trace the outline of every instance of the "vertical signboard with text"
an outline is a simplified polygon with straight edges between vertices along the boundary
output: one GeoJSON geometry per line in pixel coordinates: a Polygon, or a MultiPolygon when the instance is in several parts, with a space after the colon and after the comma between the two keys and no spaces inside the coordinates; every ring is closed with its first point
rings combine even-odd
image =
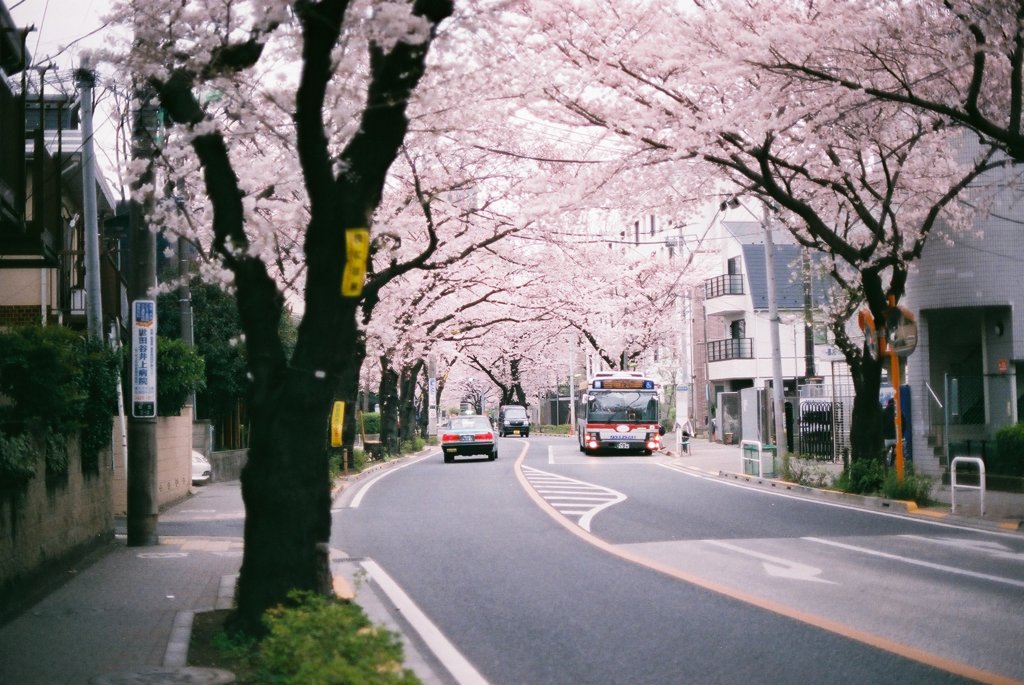
{"type": "Polygon", "coordinates": [[[156,348],[157,344],[156,311],[156,303],[152,300],[134,300],[132,306],[132,416],[138,418],[156,418],[156,348]]]}

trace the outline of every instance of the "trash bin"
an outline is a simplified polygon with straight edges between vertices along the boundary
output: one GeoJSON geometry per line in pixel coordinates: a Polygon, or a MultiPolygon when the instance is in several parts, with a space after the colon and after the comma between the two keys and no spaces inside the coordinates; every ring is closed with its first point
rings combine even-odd
{"type": "Polygon", "coordinates": [[[776,472],[775,461],[776,447],[770,444],[766,444],[762,446],[760,459],[762,476],[767,477],[774,477],[776,472]]]}
{"type": "Polygon", "coordinates": [[[775,472],[774,458],[775,454],[775,446],[768,444],[764,445],[754,442],[744,442],[742,446],[742,465],[744,474],[762,477],[774,476],[775,472]]]}
{"type": "Polygon", "coordinates": [[[748,443],[742,444],[742,472],[746,475],[758,475],[758,448],[756,444],[748,443]]]}

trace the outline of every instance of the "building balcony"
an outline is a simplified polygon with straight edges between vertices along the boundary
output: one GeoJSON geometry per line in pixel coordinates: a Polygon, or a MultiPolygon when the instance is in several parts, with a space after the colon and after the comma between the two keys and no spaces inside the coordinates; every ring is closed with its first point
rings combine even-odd
{"type": "Polygon", "coordinates": [[[719,297],[730,295],[741,295],[745,294],[744,287],[744,278],[743,274],[723,274],[712,278],[705,280],[705,299],[708,300],[719,297]]]}
{"type": "Polygon", "coordinates": [[[707,342],[707,360],[710,362],[717,362],[738,359],[754,359],[753,338],[728,338],[730,339],[715,340],[707,342]]]}
{"type": "Polygon", "coordinates": [[[750,310],[749,298],[744,291],[744,275],[730,274],[724,274],[705,281],[705,310],[708,315],[735,316],[750,310]]]}

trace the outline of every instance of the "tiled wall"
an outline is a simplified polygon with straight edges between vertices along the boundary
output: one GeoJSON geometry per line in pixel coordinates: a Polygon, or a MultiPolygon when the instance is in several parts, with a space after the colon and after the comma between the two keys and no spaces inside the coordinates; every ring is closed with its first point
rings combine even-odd
{"type": "MultiPolygon", "coordinates": [[[[157,422],[157,467],[158,505],[162,507],[183,498],[191,485],[192,413],[192,407],[185,406],[178,417],[158,417],[157,422]]],[[[114,454],[114,467],[112,509],[113,515],[125,515],[127,508],[127,486],[123,442],[120,419],[115,417],[113,432],[114,454]]]]}

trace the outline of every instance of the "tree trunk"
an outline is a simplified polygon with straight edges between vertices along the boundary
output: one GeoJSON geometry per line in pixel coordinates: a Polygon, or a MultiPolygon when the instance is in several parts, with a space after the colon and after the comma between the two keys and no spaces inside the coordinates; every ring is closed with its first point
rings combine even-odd
{"type": "Polygon", "coordinates": [[[381,356],[380,360],[381,370],[381,376],[379,388],[381,434],[381,443],[387,451],[394,451],[393,446],[399,441],[399,397],[398,392],[399,374],[390,364],[386,356],[381,356]]]}
{"type": "Polygon", "coordinates": [[[856,367],[851,366],[855,390],[855,396],[850,429],[851,461],[868,460],[878,460],[883,458],[884,446],[882,435],[882,414],[879,400],[881,384],[881,372],[884,361],[865,354],[856,367]]]}
{"type": "Polygon", "coordinates": [[[425,365],[422,359],[409,366],[404,367],[401,373],[400,389],[399,393],[400,433],[402,442],[410,441],[416,436],[417,420],[417,414],[415,398],[415,392],[419,375],[425,365]]]}

